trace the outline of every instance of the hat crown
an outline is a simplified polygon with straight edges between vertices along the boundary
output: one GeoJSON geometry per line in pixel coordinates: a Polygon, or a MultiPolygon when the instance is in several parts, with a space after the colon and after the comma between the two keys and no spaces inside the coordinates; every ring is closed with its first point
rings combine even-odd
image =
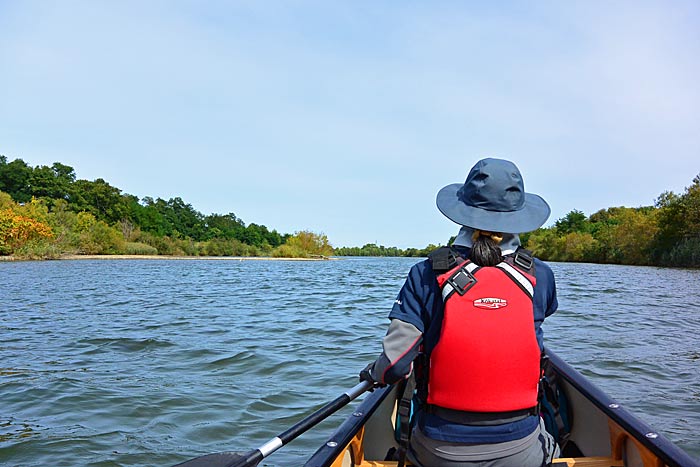
{"type": "Polygon", "coordinates": [[[457,192],[458,199],[467,205],[491,211],[508,212],[521,210],[525,204],[525,196],[524,183],[519,169],[510,161],[489,158],[479,161],[471,170],[464,184],[457,192]]]}
{"type": "Polygon", "coordinates": [[[530,232],[543,225],[551,212],[549,205],[538,195],[525,192],[522,176],[516,165],[506,160],[489,158],[478,161],[470,171],[465,182],[447,185],[438,192],[436,199],[438,209],[453,222],[476,229],[496,232],[515,233],[530,232]]]}

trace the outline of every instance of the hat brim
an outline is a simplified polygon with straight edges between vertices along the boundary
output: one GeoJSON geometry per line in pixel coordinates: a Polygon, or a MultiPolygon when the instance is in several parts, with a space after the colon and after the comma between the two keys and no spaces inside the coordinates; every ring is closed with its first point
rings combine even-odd
{"type": "Polygon", "coordinates": [[[507,233],[520,233],[533,231],[542,226],[549,217],[551,210],[545,200],[536,194],[524,193],[525,201],[522,209],[515,211],[493,211],[467,205],[457,197],[457,193],[464,184],[456,183],[444,187],[438,192],[436,200],[438,209],[448,218],[457,224],[487,231],[507,233]]]}

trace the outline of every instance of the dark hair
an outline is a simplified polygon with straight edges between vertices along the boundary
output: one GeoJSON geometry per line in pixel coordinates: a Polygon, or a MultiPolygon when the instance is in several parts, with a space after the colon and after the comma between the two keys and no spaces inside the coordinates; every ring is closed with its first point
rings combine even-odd
{"type": "Polygon", "coordinates": [[[494,266],[502,261],[502,252],[496,241],[493,240],[490,235],[480,233],[473,243],[470,253],[470,260],[479,266],[494,266]]]}

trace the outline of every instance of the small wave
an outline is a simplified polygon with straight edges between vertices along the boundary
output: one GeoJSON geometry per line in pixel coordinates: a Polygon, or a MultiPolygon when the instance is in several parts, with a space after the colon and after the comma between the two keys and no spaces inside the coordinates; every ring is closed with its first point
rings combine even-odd
{"type": "Polygon", "coordinates": [[[201,348],[197,349],[187,350],[179,354],[184,357],[187,357],[182,360],[196,359],[207,357],[211,356],[217,353],[207,348],[201,348]]]}
{"type": "Polygon", "coordinates": [[[125,300],[116,300],[112,298],[107,298],[100,300],[95,300],[93,305],[96,307],[111,309],[124,307],[127,308],[128,306],[133,304],[133,301],[129,299],[125,300]]]}
{"type": "Polygon", "coordinates": [[[331,330],[321,329],[313,327],[308,327],[296,331],[295,334],[300,335],[311,335],[317,337],[343,338],[348,337],[348,335],[353,333],[351,331],[331,330]]]}
{"type": "Polygon", "coordinates": [[[213,361],[208,364],[208,367],[213,368],[225,367],[233,365],[238,365],[245,364],[251,360],[256,358],[255,354],[250,351],[244,351],[239,353],[232,356],[221,358],[213,361]]]}
{"type": "Polygon", "coordinates": [[[82,343],[93,345],[99,348],[90,350],[85,353],[91,353],[98,349],[107,348],[118,351],[127,352],[137,352],[154,349],[171,347],[176,345],[166,339],[146,338],[141,339],[137,338],[119,337],[121,338],[102,338],[84,339],[79,342],[82,343]]]}
{"type": "Polygon", "coordinates": [[[27,369],[13,368],[0,368],[0,376],[12,376],[27,375],[32,372],[31,371],[27,369]]]}
{"type": "Polygon", "coordinates": [[[263,396],[261,399],[255,400],[247,406],[246,411],[259,416],[262,412],[266,414],[270,412],[283,411],[281,418],[298,419],[298,413],[302,413],[309,410],[309,408],[305,406],[299,406],[292,404],[296,399],[284,394],[263,396]]]}

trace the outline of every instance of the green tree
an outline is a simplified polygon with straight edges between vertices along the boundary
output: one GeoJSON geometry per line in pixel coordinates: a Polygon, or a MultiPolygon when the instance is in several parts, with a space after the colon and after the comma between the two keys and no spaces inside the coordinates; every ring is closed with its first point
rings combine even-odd
{"type": "Polygon", "coordinates": [[[0,190],[9,194],[16,202],[20,203],[29,202],[32,196],[30,181],[32,174],[32,168],[27,165],[22,159],[16,159],[8,163],[5,156],[0,156],[0,190]]]}
{"type": "Polygon", "coordinates": [[[204,216],[193,208],[191,204],[186,203],[179,197],[169,199],[162,214],[173,227],[174,230],[173,235],[175,234],[197,240],[206,240],[205,229],[204,216]]]}
{"type": "Polygon", "coordinates": [[[561,235],[565,235],[574,232],[586,232],[590,231],[590,224],[584,213],[578,210],[572,210],[562,218],[556,221],[555,225],[557,232],[561,235]]]}
{"type": "Polygon", "coordinates": [[[286,243],[278,247],[272,254],[276,256],[304,257],[315,256],[329,256],[333,254],[333,249],[328,240],[326,235],[309,231],[301,231],[296,233],[287,239],[286,243]]]}
{"type": "Polygon", "coordinates": [[[560,256],[558,259],[561,261],[580,262],[589,261],[597,246],[597,242],[590,233],[575,231],[567,234],[562,238],[559,239],[559,243],[557,250],[560,256]]]}
{"type": "Polygon", "coordinates": [[[241,240],[245,229],[245,223],[233,213],[229,213],[225,215],[213,214],[205,217],[205,224],[209,232],[210,238],[236,239],[241,240]]]}
{"type": "Polygon", "coordinates": [[[653,242],[652,248],[655,261],[659,264],[700,267],[700,261],[697,260],[696,247],[700,248],[700,174],[692,179],[692,184],[685,189],[685,194],[677,195],[671,192],[664,193],[657,199],[656,204],[658,211],[658,230],[653,242]]]}
{"type": "Polygon", "coordinates": [[[86,254],[120,254],[124,252],[126,243],[120,232],[103,221],[97,219],[91,214],[86,212],[82,212],[77,215],[76,227],[80,236],[80,252],[86,254]]]}
{"type": "Polygon", "coordinates": [[[558,237],[555,228],[540,228],[535,231],[530,233],[523,245],[524,246],[533,252],[533,255],[544,260],[558,261],[557,248],[556,241],[558,237]]]}
{"type": "Polygon", "coordinates": [[[70,210],[67,200],[60,199],[55,201],[49,218],[49,222],[55,233],[55,238],[56,248],[62,252],[76,253],[79,248],[79,234],[76,227],[78,214],[70,210]]]}
{"type": "Polygon", "coordinates": [[[258,225],[254,223],[250,223],[245,229],[242,233],[242,237],[241,239],[245,244],[253,245],[258,247],[262,246],[265,240],[265,231],[258,225]]]}
{"type": "MultiPolygon", "coordinates": [[[[128,218],[134,221],[135,223],[142,231],[152,233],[159,236],[171,235],[173,231],[173,227],[167,220],[161,212],[157,203],[152,197],[145,197],[141,202],[134,196],[130,196],[128,202],[128,218]]],[[[165,201],[158,199],[164,205],[165,201]]]]}
{"type": "Polygon", "coordinates": [[[46,200],[49,206],[53,205],[54,200],[60,199],[69,200],[72,186],[76,179],[76,176],[73,168],[57,162],[50,167],[46,166],[35,167],[33,170],[29,180],[32,195],[46,200]]]}
{"type": "Polygon", "coordinates": [[[199,241],[207,239],[206,227],[204,216],[178,197],[166,201],[160,198],[154,199],[147,196],[143,201],[143,210],[137,203],[131,202],[130,206],[134,219],[143,230],[175,238],[189,238],[199,241]]]}
{"type": "Polygon", "coordinates": [[[617,215],[617,223],[610,233],[608,246],[615,254],[614,259],[624,264],[646,265],[651,263],[651,249],[653,240],[658,230],[655,213],[637,208],[621,208],[617,215]]]}
{"type": "Polygon", "coordinates": [[[112,186],[100,177],[94,181],[82,180],[77,180],[72,186],[72,193],[70,194],[71,208],[76,212],[90,212],[96,219],[111,223],[115,223],[126,217],[129,212],[129,198],[122,196],[120,189],[112,186]]]}

